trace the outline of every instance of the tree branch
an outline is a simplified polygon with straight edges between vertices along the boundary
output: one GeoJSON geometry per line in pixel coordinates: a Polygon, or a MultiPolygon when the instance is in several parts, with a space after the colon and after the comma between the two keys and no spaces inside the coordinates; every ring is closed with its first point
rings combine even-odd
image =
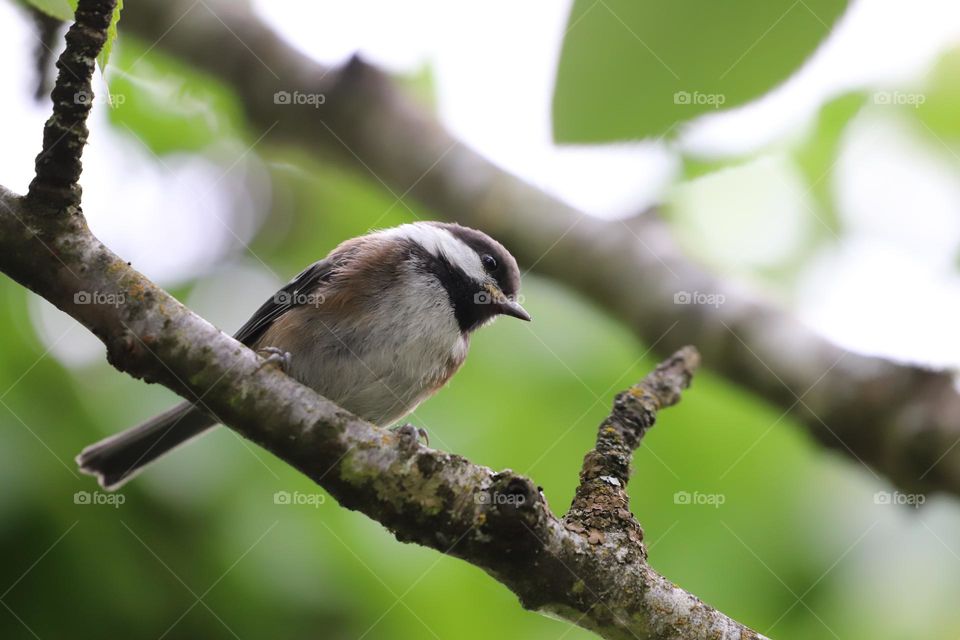
{"type": "Polygon", "coordinates": [[[63,211],[80,205],[81,190],[78,181],[82,170],[81,155],[88,136],[86,121],[93,98],[91,82],[97,56],[105,43],[116,0],[79,0],[75,21],[65,36],[67,45],[57,62],[59,72],[52,94],[53,112],[45,124],[43,134],[43,147],[35,162],[36,175],[29,186],[27,197],[35,201],[43,201],[53,209],[63,211]]]}
{"type": "Polygon", "coordinates": [[[459,457],[422,446],[413,434],[389,432],[360,420],[262,361],[251,351],[194,314],[115,255],[89,231],[80,212],[79,172],[87,109],[75,109],[61,99],[71,90],[88,86],[93,63],[109,21],[93,20],[93,9],[111,13],[110,2],[81,0],[77,23],[70,32],[54,96],[54,114],[44,131],[58,130],[67,123],[66,145],[45,136],[44,150],[30,194],[24,198],[0,187],[0,270],[79,320],[105,343],[110,363],[131,375],[161,383],[192,401],[204,396],[203,406],[240,434],[256,442],[323,486],[344,506],[361,511],[386,526],[402,541],[415,542],[461,558],[482,568],[517,594],[525,607],[559,616],[608,638],[705,639],[762,637],[667,581],[646,564],[640,525],[628,515],[625,490],[631,453],[661,407],[676,403],[699,360],[693,348],[683,349],[636,387],[622,394],[599,432],[596,450],[587,456],[578,506],[565,523],[552,514],[534,482],[509,470],[497,473],[459,457]],[[618,526],[605,526],[600,536],[578,524],[600,517],[610,495],[616,496],[618,526]],[[72,210],[68,216],[50,216],[51,205],[72,210]],[[616,480],[618,491],[612,494],[596,484],[616,480]]]}
{"type": "Polygon", "coordinates": [[[660,365],[638,384],[617,395],[612,413],[600,425],[595,448],[586,455],[580,475],[580,482],[570,509],[564,519],[568,529],[581,532],[589,531],[591,536],[598,538],[609,532],[620,530],[639,546],[640,552],[645,556],[641,543],[643,533],[629,509],[626,487],[629,479],[632,456],[645,434],[654,424],[656,413],[663,407],[671,406],[679,401],[681,390],[689,386],[693,372],[699,365],[699,353],[691,347],[684,347],[660,365]]]}
{"type": "Polygon", "coordinates": [[[451,136],[435,119],[401,93],[384,73],[356,59],[339,69],[324,68],[289,46],[245,7],[217,1],[204,4],[211,10],[189,9],[189,2],[146,0],[133,4],[125,14],[124,27],[226,82],[238,93],[251,121],[265,129],[271,126],[270,139],[333,155],[363,173],[371,172],[397,193],[408,194],[441,216],[488,231],[509,246],[523,264],[580,292],[620,319],[663,355],[687,343],[698,344],[709,362],[720,373],[792,413],[819,442],[880,473],[907,490],[960,492],[960,397],[954,388],[952,375],[848,352],[823,339],[782,310],[730,287],[681,254],[666,227],[652,212],[627,222],[597,220],[505,172],[451,136]],[[321,107],[274,104],[276,91],[323,93],[326,101],[321,107]],[[683,292],[706,292],[725,296],[724,305],[675,304],[674,296],[683,292]],[[238,37],[224,39],[226,28],[238,37]]]}

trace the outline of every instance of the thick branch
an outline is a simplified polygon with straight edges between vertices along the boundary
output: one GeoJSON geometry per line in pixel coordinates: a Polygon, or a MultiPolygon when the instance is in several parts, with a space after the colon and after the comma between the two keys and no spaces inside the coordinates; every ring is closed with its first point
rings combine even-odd
{"type": "Polygon", "coordinates": [[[538,272],[575,288],[632,327],[636,334],[664,354],[693,342],[719,372],[793,413],[819,441],[884,474],[905,489],[960,491],[960,400],[950,375],[847,352],[826,341],[777,308],[732,289],[681,254],[664,225],[652,213],[628,222],[597,220],[505,172],[450,136],[433,117],[402,95],[384,74],[356,59],[342,69],[329,70],[292,49],[245,8],[232,3],[204,3],[213,10],[189,9],[190,2],[147,0],[132,4],[125,17],[125,27],[218,77],[238,91],[250,119],[264,130],[272,126],[270,137],[311,150],[332,153],[362,172],[372,172],[397,193],[408,193],[442,217],[487,230],[538,272]],[[276,91],[323,93],[327,101],[319,108],[274,103],[276,91]],[[724,305],[675,304],[674,295],[682,291],[724,295],[724,305]],[[225,36],[224,22],[238,38],[225,36]]]}

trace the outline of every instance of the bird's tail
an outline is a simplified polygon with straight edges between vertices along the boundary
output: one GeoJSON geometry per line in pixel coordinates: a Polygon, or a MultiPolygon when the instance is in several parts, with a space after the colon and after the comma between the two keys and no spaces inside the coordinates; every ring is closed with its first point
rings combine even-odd
{"type": "Polygon", "coordinates": [[[81,471],[96,477],[103,488],[111,490],[116,489],[131,478],[149,463],[216,424],[214,420],[188,402],[185,402],[139,425],[86,447],[76,458],[81,471]]]}

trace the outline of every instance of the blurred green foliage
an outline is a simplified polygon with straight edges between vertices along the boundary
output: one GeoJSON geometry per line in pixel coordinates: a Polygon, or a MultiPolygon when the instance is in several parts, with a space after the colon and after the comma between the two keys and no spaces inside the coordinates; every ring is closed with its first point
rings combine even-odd
{"type": "Polygon", "coordinates": [[[956,81],[960,74],[960,47],[943,56],[938,64],[929,75],[922,93],[911,94],[918,99],[910,103],[903,101],[902,108],[905,113],[916,115],[928,131],[944,138],[955,144],[960,140],[960,120],[956,117],[960,108],[960,84],[956,81]]]}
{"type": "Polygon", "coordinates": [[[224,138],[242,135],[244,127],[242,109],[235,95],[220,84],[134,38],[125,36],[123,44],[115,54],[109,75],[110,97],[115,106],[109,112],[110,120],[121,131],[133,135],[157,155],[186,151],[199,151],[224,138]]]}
{"type": "Polygon", "coordinates": [[[703,114],[744,104],[785,81],[813,52],[845,10],[847,3],[840,0],[739,0],[731,3],[708,0],[661,2],[653,0],[576,0],[569,19],[558,68],[553,104],[553,138],[562,143],[606,142],[676,134],[676,125],[703,114]]]}
{"type": "Polygon", "coordinates": [[[814,124],[812,132],[803,139],[794,149],[793,156],[797,165],[802,172],[809,186],[809,191],[814,197],[818,205],[819,219],[822,224],[817,226],[837,237],[841,230],[841,222],[835,204],[833,172],[841,146],[843,134],[851,120],[858,114],[867,102],[867,97],[861,93],[849,93],[835,98],[822,106],[814,124]]]}
{"type": "Polygon", "coordinates": [[[836,170],[848,125],[869,105],[869,96],[863,92],[845,93],[826,102],[819,110],[803,134],[788,141],[748,154],[714,157],[701,157],[689,152],[682,155],[682,177],[665,203],[664,214],[674,224],[678,237],[687,244],[691,253],[721,270],[731,268],[722,257],[714,257],[718,239],[745,238],[748,244],[751,232],[762,231],[766,225],[783,226],[784,211],[798,204],[800,220],[791,235],[793,243],[777,253],[775,263],[751,266],[749,273],[738,274],[761,280],[783,291],[811,260],[825,249],[838,243],[843,236],[843,219],[838,206],[836,188],[836,170]],[[707,185],[712,185],[708,194],[690,202],[685,191],[704,191],[707,185]],[[763,169],[765,164],[777,166],[773,180],[763,169]],[[759,197],[772,187],[774,191],[765,198],[759,197]]]}

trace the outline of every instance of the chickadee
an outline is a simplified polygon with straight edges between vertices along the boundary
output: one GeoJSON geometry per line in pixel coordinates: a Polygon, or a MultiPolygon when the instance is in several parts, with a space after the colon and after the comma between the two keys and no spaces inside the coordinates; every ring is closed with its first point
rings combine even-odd
{"type": "MultiPolygon", "coordinates": [[[[502,314],[529,321],[531,317],[516,300],[521,278],[515,258],[499,243],[480,231],[450,223],[416,222],[346,240],[323,259],[310,266],[263,304],[233,337],[256,351],[291,354],[285,368],[288,374],[359,417],[382,427],[395,423],[440,389],[461,366],[468,352],[470,333],[502,314]]],[[[85,448],[77,458],[81,470],[97,477],[103,488],[115,489],[152,461],[216,424],[216,420],[187,401],[139,425],[85,448]]]]}

